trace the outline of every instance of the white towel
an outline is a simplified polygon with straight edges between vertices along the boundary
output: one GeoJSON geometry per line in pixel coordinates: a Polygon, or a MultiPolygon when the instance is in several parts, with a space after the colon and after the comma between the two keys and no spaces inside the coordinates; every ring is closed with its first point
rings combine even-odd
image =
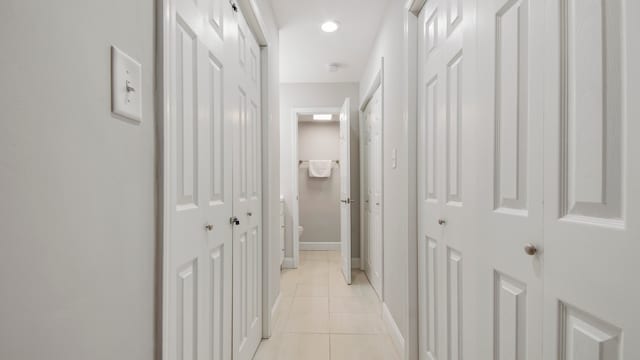
{"type": "Polygon", "coordinates": [[[333,160],[309,160],[309,177],[314,178],[330,178],[332,170],[332,166],[333,160]]]}

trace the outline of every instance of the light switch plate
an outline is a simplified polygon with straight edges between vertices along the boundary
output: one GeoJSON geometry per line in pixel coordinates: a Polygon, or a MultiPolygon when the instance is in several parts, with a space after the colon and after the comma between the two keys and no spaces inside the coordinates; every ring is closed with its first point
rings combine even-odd
{"type": "Polygon", "coordinates": [[[111,46],[111,80],[112,94],[111,98],[112,104],[112,113],[138,122],[142,122],[142,83],[141,64],[114,46],[111,46]]]}
{"type": "Polygon", "coordinates": [[[393,148],[392,150],[391,163],[392,168],[395,169],[397,168],[397,148],[393,148]]]}

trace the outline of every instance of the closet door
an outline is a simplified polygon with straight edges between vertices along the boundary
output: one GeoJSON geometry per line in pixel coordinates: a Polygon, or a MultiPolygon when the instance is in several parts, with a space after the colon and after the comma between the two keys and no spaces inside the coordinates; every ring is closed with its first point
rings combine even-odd
{"type": "Polygon", "coordinates": [[[229,91],[223,80],[229,63],[227,57],[233,41],[224,27],[232,20],[231,10],[224,0],[193,1],[189,0],[175,0],[167,10],[167,26],[170,42],[165,59],[169,77],[165,77],[169,93],[167,107],[170,111],[167,133],[169,137],[166,152],[169,159],[169,177],[165,180],[170,189],[168,200],[169,214],[167,222],[171,234],[165,243],[167,256],[164,276],[167,293],[165,306],[167,339],[165,359],[229,359],[231,355],[231,275],[232,232],[228,220],[232,211],[231,182],[231,142],[227,141],[232,127],[225,116],[225,97],[229,91]]]}
{"type": "Polygon", "coordinates": [[[236,111],[232,115],[234,120],[233,135],[234,150],[233,157],[233,210],[234,214],[233,249],[233,289],[234,297],[233,316],[234,320],[233,355],[234,360],[247,360],[252,358],[261,340],[262,318],[262,272],[261,155],[261,144],[260,49],[240,10],[235,13],[236,24],[234,28],[230,30],[237,38],[236,46],[233,50],[231,60],[235,72],[233,94],[230,102],[236,111]]]}
{"type": "Polygon", "coordinates": [[[350,285],[352,281],[351,264],[351,208],[350,165],[350,131],[351,127],[350,122],[350,99],[346,98],[341,109],[340,116],[340,207],[340,231],[341,253],[341,267],[346,283],[350,285]]]}
{"type": "Polygon", "coordinates": [[[478,132],[478,184],[479,188],[478,227],[478,253],[480,257],[477,274],[479,327],[478,332],[479,359],[511,360],[542,359],[542,259],[539,255],[543,244],[542,219],[542,174],[543,166],[542,111],[544,47],[544,0],[490,0],[479,7],[479,91],[481,122],[478,132]]]}
{"type": "Polygon", "coordinates": [[[419,190],[419,339],[421,359],[449,359],[476,358],[473,344],[475,323],[474,254],[473,247],[478,240],[473,230],[474,187],[477,176],[474,165],[474,139],[478,120],[474,114],[476,65],[475,52],[475,0],[433,0],[426,3],[419,16],[419,132],[418,136],[419,190]]]}
{"type": "Polygon", "coordinates": [[[367,263],[366,269],[368,278],[379,297],[382,298],[382,142],[381,135],[382,117],[381,88],[377,89],[366,108],[366,116],[367,136],[366,140],[367,146],[367,176],[368,180],[367,195],[368,240],[367,255],[366,259],[367,263]]]}
{"type": "Polygon", "coordinates": [[[640,167],[637,162],[640,151],[640,73],[638,69],[640,62],[640,2],[632,0],[547,0],[547,77],[545,113],[545,242],[544,359],[579,360],[640,359],[640,288],[638,284],[640,244],[640,167]]]}

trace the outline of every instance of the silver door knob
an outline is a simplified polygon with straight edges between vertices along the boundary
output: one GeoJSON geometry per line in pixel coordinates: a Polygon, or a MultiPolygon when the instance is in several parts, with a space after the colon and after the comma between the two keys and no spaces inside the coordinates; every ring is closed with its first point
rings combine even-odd
{"type": "Polygon", "coordinates": [[[214,226],[211,224],[207,224],[206,226],[205,224],[205,229],[208,231],[212,231],[214,226]]]}
{"type": "Polygon", "coordinates": [[[532,256],[536,255],[538,251],[537,247],[532,244],[529,243],[525,245],[524,248],[526,254],[532,256]]]}
{"type": "Polygon", "coordinates": [[[444,225],[446,224],[446,220],[442,219],[438,219],[438,224],[440,225],[444,225]]]}

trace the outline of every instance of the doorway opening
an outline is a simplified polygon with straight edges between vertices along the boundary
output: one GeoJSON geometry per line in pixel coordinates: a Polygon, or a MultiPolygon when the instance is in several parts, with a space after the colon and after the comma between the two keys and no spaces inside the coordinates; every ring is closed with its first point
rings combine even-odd
{"type": "Polygon", "coordinates": [[[290,207],[292,222],[292,255],[293,263],[284,267],[297,268],[300,263],[300,250],[340,251],[340,255],[343,275],[347,284],[351,284],[351,205],[355,202],[351,199],[350,186],[350,100],[346,98],[342,108],[318,108],[292,109],[291,124],[291,170],[293,199],[290,207]],[[305,224],[307,224],[305,236],[305,224]]]}
{"type": "Polygon", "coordinates": [[[339,144],[340,138],[339,113],[329,114],[298,115],[298,173],[299,221],[298,231],[299,251],[339,251],[340,247],[340,157],[339,144]]]}

